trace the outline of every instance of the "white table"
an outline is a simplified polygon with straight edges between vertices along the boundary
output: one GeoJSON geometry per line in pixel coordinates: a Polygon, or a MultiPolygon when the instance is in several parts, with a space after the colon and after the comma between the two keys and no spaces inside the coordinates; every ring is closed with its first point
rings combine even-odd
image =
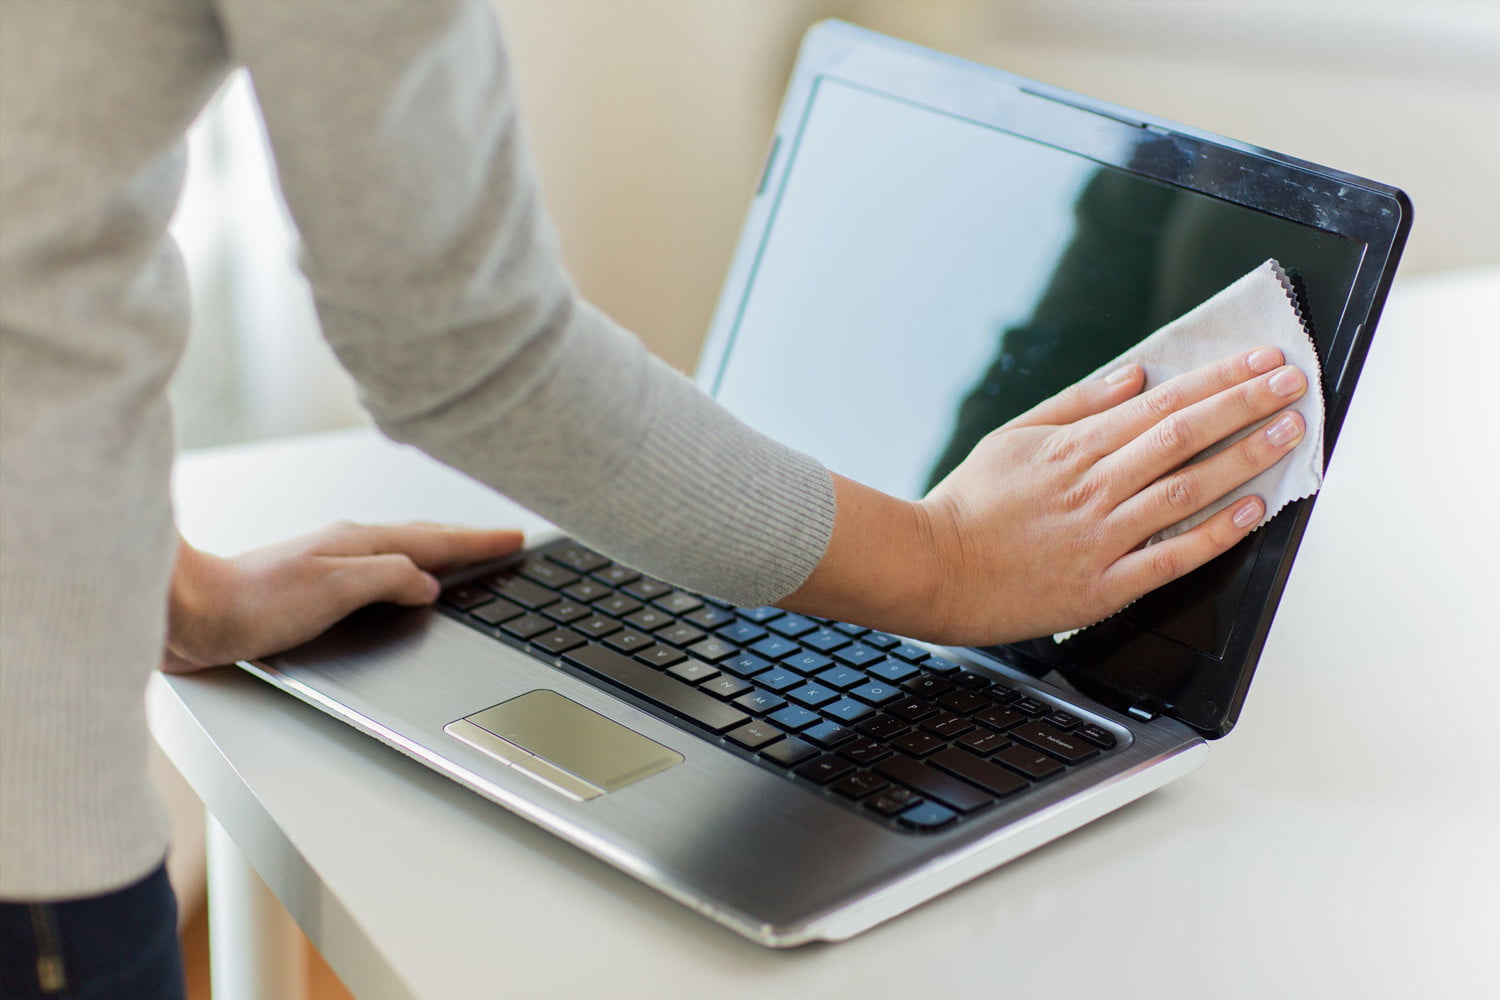
{"type": "MultiPolygon", "coordinates": [[[[1494,706],[1500,703],[1500,660],[1492,633],[1499,596],[1500,271],[1407,281],[1393,296],[1239,725],[1196,774],[850,943],[777,953],[754,946],[388,749],[232,668],[155,682],[149,698],[155,735],[230,837],[352,989],[362,997],[791,997],[1036,996],[1391,997],[1500,995],[1500,769],[1494,706]]],[[[525,522],[507,502],[415,453],[358,431],[192,454],[179,465],[179,517],[189,540],[225,552],[344,518],[423,518],[482,524],[525,522]]],[[[221,837],[217,887],[225,895],[236,859],[221,837]]]]}

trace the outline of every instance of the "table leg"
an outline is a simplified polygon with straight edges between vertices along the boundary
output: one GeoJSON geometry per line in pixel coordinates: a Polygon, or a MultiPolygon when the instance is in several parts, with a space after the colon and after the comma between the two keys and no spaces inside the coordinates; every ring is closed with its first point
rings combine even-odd
{"type": "Polygon", "coordinates": [[[306,993],[305,949],[296,923],[218,821],[211,814],[207,816],[208,897],[212,992],[215,1000],[304,1000],[306,993]]]}

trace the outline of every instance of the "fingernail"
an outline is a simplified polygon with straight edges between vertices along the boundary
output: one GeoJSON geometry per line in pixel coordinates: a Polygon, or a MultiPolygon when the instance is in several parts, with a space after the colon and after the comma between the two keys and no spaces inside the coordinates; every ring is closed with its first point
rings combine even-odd
{"type": "Polygon", "coordinates": [[[1126,381],[1132,377],[1136,370],[1137,366],[1133,364],[1127,364],[1116,369],[1107,375],[1105,379],[1106,383],[1112,385],[1117,385],[1126,381]]]}
{"type": "Polygon", "coordinates": [[[1304,384],[1304,377],[1298,368],[1288,366],[1272,375],[1268,381],[1269,386],[1274,394],[1284,397],[1293,396],[1300,392],[1304,384]]]}
{"type": "Polygon", "coordinates": [[[1277,420],[1266,429],[1266,436],[1270,443],[1278,447],[1285,446],[1301,436],[1301,431],[1298,420],[1292,414],[1286,414],[1277,420]]]}
{"type": "Polygon", "coordinates": [[[1252,371],[1260,374],[1271,370],[1282,363],[1283,357],[1280,351],[1274,348],[1260,348],[1248,356],[1247,361],[1252,371]]]}
{"type": "Polygon", "coordinates": [[[1258,522],[1262,515],[1262,507],[1259,500],[1252,498],[1241,502],[1232,515],[1233,522],[1237,527],[1246,528],[1258,522]]]}

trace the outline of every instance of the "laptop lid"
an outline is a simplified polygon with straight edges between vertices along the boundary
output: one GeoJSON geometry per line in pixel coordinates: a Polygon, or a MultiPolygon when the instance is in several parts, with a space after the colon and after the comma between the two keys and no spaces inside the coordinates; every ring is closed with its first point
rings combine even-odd
{"type": "MultiPolygon", "coordinates": [[[[825,22],[808,33],[787,93],[767,163],[699,366],[699,383],[749,424],[816,457],[835,470],[904,498],[920,497],[963,457],[984,433],[1066,386],[1273,256],[1293,275],[1323,367],[1326,453],[1331,455],[1410,223],[1410,202],[1396,189],[935,53],[839,22],[825,22]]],[[[1313,502],[1296,502],[1231,552],[1060,645],[1048,637],[984,651],[1034,675],[1064,681],[1111,708],[1141,717],[1169,714],[1211,738],[1226,734],[1237,719],[1313,502]]]]}

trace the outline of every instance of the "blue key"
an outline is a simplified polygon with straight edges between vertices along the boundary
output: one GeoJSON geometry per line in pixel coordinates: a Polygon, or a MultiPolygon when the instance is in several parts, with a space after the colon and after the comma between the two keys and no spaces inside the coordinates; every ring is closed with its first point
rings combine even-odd
{"type": "Polygon", "coordinates": [[[754,622],[762,624],[784,614],[781,610],[774,607],[764,606],[750,609],[741,608],[737,611],[740,616],[754,622]]]}
{"type": "Polygon", "coordinates": [[[903,643],[889,651],[894,655],[912,662],[920,662],[928,657],[928,651],[909,643],[903,643]]]}
{"type": "Polygon", "coordinates": [[[836,666],[817,675],[817,680],[829,686],[842,690],[863,682],[868,678],[864,673],[846,666],[836,666]]]}
{"type": "Polygon", "coordinates": [[[824,653],[846,646],[851,642],[849,637],[831,628],[823,628],[802,637],[801,640],[804,645],[824,653]]]}
{"type": "Polygon", "coordinates": [[[741,677],[750,677],[769,668],[771,664],[762,658],[749,654],[743,654],[720,663],[720,668],[741,677]]]}
{"type": "Polygon", "coordinates": [[[861,639],[864,643],[880,650],[888,650],[901,644],[901,640],[884,632],[870,632],[861,639]]]}
{"type": "Polygon", "coordinates": [[[932,655],[922,664],[925,669],[942,674],[948,674],[960,669],[960,664],[948,658],[932,655]]]}
{"type": "Polygon", "coordinates": [[[957,815],[954,811],[934,802],[925,802],[901,813],[899,819],[903,824],[921,829],[936,829],[953,821],[957,815]]]}
{"type": "Polygon", "coordinates": [[[789,705],[772,714],[768,717],[779,726],[790,731],[798,731],[820,720],[816,713],[800,707],[789,705]]]}
{"type": "Polygon", "coordinates": [[[884,657],[880,652],[868,646],[861,644],[856,644],[833,653],[834,659],[851,666],[862,667],[880,660],[884,657]]]}
{"type": "Polygon", "coordinates": [[[752,651],[763,657],[773,660],[779,659],[797,651],[801,648],[797,644],[779,636],[771,636],[757,643],[751,647],[752,651]]]}
{"type": "Polygon", "coordinates": [[[901,692],[895,685],[882,682],[871,682],[848,692],[854,696],[872,704],[883,704],[900,696],[901,692]]]}
{"type": "Polygon", "coordinates": [[[868,674],[881,678],[885,680],[898,683],[918,673],[916,667],[902,660],[887,660],[868,668],[868,674]]]}
{"type": "Polygon", "coordinates": [[[757,675],[754,683],[778,692],[783,692],[792,687],[803,683],[804,678],[793,671],[778,667],[776,669],[757,675]]]}
{"type": "Polygon", "coordinates": [[[860,719],[872,711],[870,707],[862,703],[849,698],[844,698],[831,704],[825,705],[821,711],[844,722],[851,723],[860,719]]]}
{"type": "Polygon", "coordinates": [[[803,652],[784,660],[783,664],[804,674],[812,674],[831,665],[832,661],[825,657],[815,653],[803,652]]]}
{"type": "Polygon", "coordinates": [[[830,688],[814,683],[810,683],[787,693],[789,699],[809,707],[816,707],[838,698],[838,693],[830,688]]]}
{"type": "Polygon", "coordinates": [[[766,633],[763,629],[756,625],[746,621],[737,621],[735,623],[719,629],[716,634],[722,638],[741,645],[746,645],[765,637],[766,633]]]}

